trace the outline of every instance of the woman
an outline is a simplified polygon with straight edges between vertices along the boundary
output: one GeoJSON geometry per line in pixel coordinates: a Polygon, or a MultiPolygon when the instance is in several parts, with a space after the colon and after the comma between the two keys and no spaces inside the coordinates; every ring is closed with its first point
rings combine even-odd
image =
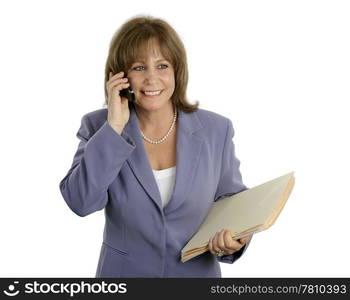
{"type": "Polygon", "coordinates": [[[251,237],[235,241],[229,231],[220,231],[207,242],[209,251],[184,263],[180,261],[181,250],[196,231],[206,216],[213,202],[246,189],[239,171],[239,162],[234,153],[232,122],[228,118],[199,108],[197,104],[190,104],[186,98],[188,75],[185,49],[178,35],[170,25],[162,20],[150,17],[136,17],[126,22],[116,33],[111,42],[105,70],[105,85],[106,107],[84,115],[77,136],[80,142],[70,170],[60,183],[60,190],[69,207],[79,216],[85,216],[104,208],[106,220],[102,245],[96,277],[221,277],[219,262],[232,263],[240,257],[245,250],[251,237]],[[133,90],[135,102],[119,95],[129,88],[133,90]]]}

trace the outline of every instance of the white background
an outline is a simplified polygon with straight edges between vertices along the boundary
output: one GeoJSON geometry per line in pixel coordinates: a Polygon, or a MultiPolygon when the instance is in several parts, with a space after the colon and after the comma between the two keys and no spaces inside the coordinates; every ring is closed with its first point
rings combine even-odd
{"type": "Polygon", "coordinates": [[[108,1],[2,1],[0,5],[0,34],[1,40],[0,71],[1,131],[0,166],[1,170],[0,209],[0,277],[94,277],[101,245],[104,221],[103,210],[82,218],[70,211],[59,192],[59,182],[69,170],[79,141],[75,135],[80,125],[81,117],[87,112],[101,108],[104,100],[103,87],[104,66],[111,37],[118,27],[130,17],[140,14],[147,14],[167,20],[178,32],[186,46],[190,76],[188,95],[191,101],[199,100],[202,108],[214,111],[231,118],[236,132],[234,140],[245,184],[251,187],[291,171],[295,171],[296,183],[292,194],[276,222],[269,230],[256,234],[244,256],[233,265],[221,264],[223,277],[328,277],[350,276],[349,242],[350,212],[349,182],[350,152],[349,134],[350,66],[350,5],[347,1],[108,1]]]}

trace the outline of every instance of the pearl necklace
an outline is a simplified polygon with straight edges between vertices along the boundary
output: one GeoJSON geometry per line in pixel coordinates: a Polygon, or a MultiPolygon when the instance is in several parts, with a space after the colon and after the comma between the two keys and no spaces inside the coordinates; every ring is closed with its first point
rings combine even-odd
{"type": "Polygon", "coordinates": [[[177,114],[177,110],[175,109],[174,117],[171,125],[169,130],[168,131],[165,136],[157,140],[152,140],[146,137],[140,129],[140,131],[143,138],[143,139],[152,144],[158,144],[164,142],[168,137],[173,129],[176,122],[177,114]]]}

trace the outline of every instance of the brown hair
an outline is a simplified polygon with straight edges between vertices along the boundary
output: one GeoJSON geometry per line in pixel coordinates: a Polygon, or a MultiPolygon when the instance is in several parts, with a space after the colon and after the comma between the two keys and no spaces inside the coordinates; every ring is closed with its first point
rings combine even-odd
{"type": "Polygon", "coordinates": [[[104,105],[108,105],[107,101],[108,95],[106,84],[109,79],[109,72],[115,74],[124,70],[124,75],[134,62],[149,50],[149,48],[154,40],[158,41],[162,54],[174,67],[175,83],[175,87],[174,92],[171,98],[173,105],[184,112],[192,112],[198,109],[198,101],[194,104],[189,103],[186,96],[186,92],[188,81],[188,69],[185,49],[183,44],[177,33],[168,23],[161,19],[148,16],[132,17],[121,26],[113,36],[109,47],[109,51],[105,67],[105,78],[104,82],[105,100],[104,105]]]}

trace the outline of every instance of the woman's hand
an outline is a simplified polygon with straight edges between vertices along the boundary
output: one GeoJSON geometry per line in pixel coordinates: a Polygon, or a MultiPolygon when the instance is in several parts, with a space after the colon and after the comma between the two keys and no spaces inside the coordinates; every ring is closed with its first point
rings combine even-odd
{"type": "Polygon", "coordinates": [[[240,250],[245,244],[251,240],[252,236],[252,235],[242,238],[238,240],[234,240],[232,237],[232,233],[228,230],[223,229],[219,232],[217,232],[214,236],[210,238],[208,245],[208,248],[211,253],[215,255],[229,255],[234,253],[240,250]]]}
{"type": "Polygon", "coordinates": [[[106,83],[108,94],[108,100],[107,98],[108,106],[108,115],[107,120],[111,127],[116,130],[120,135],[125,125],[129,119],[130,113],[128,105],[128,99],[120,96],[120,92],[121,90],[129,87],[128,78],[123,78],[125,72],[120,72],[114,75],[110,71],[108,83],[106,83]]]}

